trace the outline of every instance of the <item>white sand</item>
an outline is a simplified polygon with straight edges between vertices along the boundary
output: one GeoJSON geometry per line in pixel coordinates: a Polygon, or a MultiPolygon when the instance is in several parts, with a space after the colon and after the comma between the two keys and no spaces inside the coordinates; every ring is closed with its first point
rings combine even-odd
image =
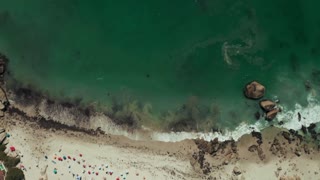
{"type": "Polygon", "coordinates": [[[161,180],[168,179],[185,179],[186,176],[189,179],[198,179],[199,177],[193,172],[190,163],[187,159],[179,159],[174,156],[160,154],[151,150],[147,150],[131,147],[118,147],[115,145],[101,144],[102,140],[96,137],[96,141],[81,135],[68,135],[63,132],[58,132],[54,133],[51,131],[37,130],[33,132],[30,128],[21,124],[7,128],[7,132],[11,134],[9,141],[8,147],[12,145],[20,152],[22,164],[26,169],[24,172],[27,180],[32,180],[39,179],[42,170],[48,165],[47,174],[48,179],[53,180],[58,179],[75,179],[76,175],[82,176],[83,179],[103,179],[104,176],[108,179],[115,179],[118,177],[121,179],[157,179],[161,180]],[[68,156],[75,157],[76,161],[67,159],[61,162],[53,157],[59,157],[68,156]],[[98,175],[88,174],[88,171],[100,173],[98,175]],[[106,175],[107,171],[112,171],[114,175],[106,175]],[[57,174],[52,173],[55,167],[57,170],[57,174]],[[79,155],[80,153],[84,155],[81,158],[79,155]],[[48,159],[44,158],[47,154],[48,159]],[[86,164],[86,168],[82,167],[86,164]],[[105,165],[109,165],[107,169],[105,165]],[[72,174],[76,174],[74,178],[72,174]],[[90,164],[92,167],[88,168],[90,164]]]}

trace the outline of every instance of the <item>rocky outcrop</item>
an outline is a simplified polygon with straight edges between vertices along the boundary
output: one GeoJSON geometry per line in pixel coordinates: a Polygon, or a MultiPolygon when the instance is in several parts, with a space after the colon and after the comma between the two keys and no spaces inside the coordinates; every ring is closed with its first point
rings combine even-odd
{"type": "Polygon", "coordinates": [[[269,150],[273,153],[271,154],[278,155],[285,155],[285,153],[286,153],[284,148],[281,146],[280,142],[276,137],[271,145],[270,149],[269,150]]]}
{"type": "Polygon", "coordinates": [[[259,99],[263,97],[265,93],[265,87],[261,84],[256,81],[253,81],[249,83],[245,86],[244,93],[245,96],[250,99],[259,99]]]}
{"type": "Polygon", "coordinates": [[[272,121],[276,116],[279,111],[279,109],[274,109],[266,113],[266,115],[265,119],[269,121],[272,121]]]}
{"type": "Polygon", "coordinates": [[[291,134],[289,132],[283,131],[282,134],[283,137],[287,140],[290,145],[292,141],[291,134]]]}
{"type": "Polygon", "coordinates": [[[262,161],[266,158],[266,156],[263,152],[262,148],[256,145],[251,145],[248,149],[248,151],[253,152],[257,152],[258,154],[259,159],[262,161]]]}
{"type": "Polygon", "coordinates": [[[272,102],[274,101],[268,100],[261,100],[263,101],[259,101],[261,102],[259,103],[261,108],[266,112],[268,112],[272,110],[276,107],[276,103],[272,102]]]}
{"type": "Polygon", "coordinates": [[[260,146],[263,142],[262,139],[262,134],[260,132],[252,131],[251,134],[253,138],[254,136],[257,140],[257,142],[260,146]]]}
{"type": "Polygon", "coordinates": [[[280,109],[276,108],[276,103],[270,100],[261,100],[259,104],[262,109],[266,114],[265,119],[269,121],[273,120],[276,116],[279,111],[280,113],[280,109]]]}

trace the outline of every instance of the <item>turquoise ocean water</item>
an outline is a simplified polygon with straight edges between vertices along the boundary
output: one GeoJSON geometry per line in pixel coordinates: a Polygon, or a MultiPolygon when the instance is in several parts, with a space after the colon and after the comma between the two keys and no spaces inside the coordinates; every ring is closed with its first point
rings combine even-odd
{"type": "Polygon", "coordinates": [[[108,0],[103,1],[67,0],[31,0],[27,1],[12,0],[0,2],[0,50],[10,58],[9,69],[13,77],[24,85],[46,93],[51,97],[62,101],[67,100],[81,99],[81,106],[94,105],[122,123],[122,119],[130,118],[139,124],[177,130],[209,130],[213,128],[235,128],[242,122],[255,123],[254,113],[259,109],[257,102],[244,99],[242,90],[245,84],[252,80],[257,80],[267,87],[266,98],[278,98],[283,106],[293,109],[296,102],[306,107],[308,93],[303,84],[310,83],[315,94],[320,91],[320,16],[318,9],[320,2],[313,0],[304,1],[296,0],[274,0],[270,1],[248,0],[190,0],[134,1],[124,0],[120,1],[108,0]]]}

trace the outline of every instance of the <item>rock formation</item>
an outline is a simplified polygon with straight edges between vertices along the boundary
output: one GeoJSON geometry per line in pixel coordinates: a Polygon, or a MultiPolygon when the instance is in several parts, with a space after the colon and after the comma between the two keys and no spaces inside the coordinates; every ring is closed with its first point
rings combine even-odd
{"type": "Polygon", "coordinates": [[[265,93],[265,87],[261,84],[255,81],[252,82],[247,84],[244,90],[244,93],[247,98],[254,99],[259,99],[263,97],[265,93]]]}
{"type": "Polygon", "coordinates": [[[268,112],[272,110],[276,107],[276,103],[272,102],[274,101],[268,100],[261,100],[263,101],[259,101],[261,102],[259,103],[261,108],[266,112],[268,112]]]}
{"type": "Polygon", "coordinates": [[[266,120],[270,121],[274,119],[279,111],[279,109],[274,109],[266,113],[266,120]]]}

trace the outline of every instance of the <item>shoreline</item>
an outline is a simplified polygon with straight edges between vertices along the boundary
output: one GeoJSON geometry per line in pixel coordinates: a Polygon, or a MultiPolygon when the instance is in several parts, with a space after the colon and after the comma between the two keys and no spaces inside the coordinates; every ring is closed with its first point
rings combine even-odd
{"type": "Polygon", "coordinates": [[[84,132],[88,134],[106,133],[116,135],[122,135],[133,140],[149,140],[169,142],[176,142],[188,139],[196,139],[200,138],[205,140],[210,141],[216,138],[220,141],[237,140],[244,135],[249,134],[254,131],[259,132],[268,127],[273,126],[286,129],[300,130],[304,127],[308,127],[313,124],[320,122],[316,117],[320,114],[320,106],[316,102],[315,97],[309,95],[309,106],[304,108],[297,104],[295,110],[285,110],[281,113],[271,122],[261,119],[252,124],[241,123],[234,131],[224,130],[224,132],[180,132],[168,131],[170,132],[157,131],[143,126],[139,128],[131,127],[127,125],[119,125],[113,122],[113,120],[103,113],[96,112],[94,109],[89,107],[83,108],[69,102],[56,102],[47,98],[39,93],[23,88],[25,89],[17,89],[18,93],[8,89],[7,95],[10,102],[9,113],[16,113],[27,116],[27,118],[33,121],[37,121],[45,127],[55,126],[58,128],[63,128],[69,130],[74,130],[84,132]],[[298,122],[298,114],[301,114],[302,118],[298,122]]]}

